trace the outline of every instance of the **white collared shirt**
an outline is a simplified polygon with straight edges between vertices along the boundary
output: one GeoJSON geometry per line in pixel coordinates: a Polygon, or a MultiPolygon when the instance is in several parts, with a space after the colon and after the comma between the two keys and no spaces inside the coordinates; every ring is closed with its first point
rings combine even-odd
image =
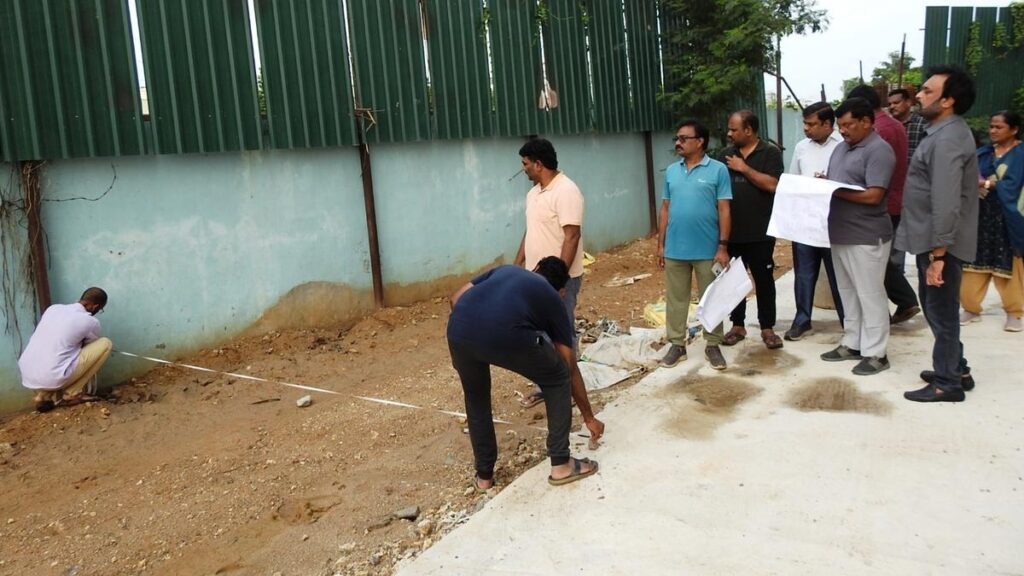
{"type": "Polygon", "coordinates": [[[817,174],[827,174],[830,159],[835,148],[843,139],[837,131],[833,131],[822,145],[809,138],[805,138],[796,144],[788,173],[813,177],[817,174]]]}
{"type": "Polygon", "coordinates": [[[53,304],[45,311],[18,362],[21,373],[23,386],[27,388],[52,390],[59,388],[75,369],[82,346],[96,340],[100,335],[100,322],[79,303],[73,304],[53,304]]]}

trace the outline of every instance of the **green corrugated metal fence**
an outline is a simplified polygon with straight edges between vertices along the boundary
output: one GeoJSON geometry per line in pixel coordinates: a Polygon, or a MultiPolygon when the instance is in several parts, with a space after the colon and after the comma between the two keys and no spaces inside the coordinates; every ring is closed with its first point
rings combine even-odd
{"type": "Polygon", "coordinates": [[[2,0],[0,4],[0,158],[6,161],[93,156],[110,156],[142,153],[144,146],[141,111],[126,3],[122,0],[2,0]]]}
{"type": "Polygon", "coordinates": [[[153,152],[160,153],[222,152],[260,148],[262,134],[258,115],[256,83],[246,0],[136,0],[143,54],[153,140],[153,152]]]}
{"type": "Polygon", "coordinates": [[[424,51],[420,21],[420,4],[415,0],[349,0],[354,67],[359,106],[372,112],[376,124],[367,133],[367,141],[398,142],[424,140],[430,138],[430,124],[424,51]]]}
{"type": "Polygon", "coordinates": [[[427,38],[429,49],[432,94],[435,114],[435,130],[438,138],[464,138],[488,136],[493,133],[492,110],[488,70],[487,32],[482,3],[478,0],[450,0],[441,2],[426,2],[428,19],[427,38]]]}
{"type": "Polygon", "coordinates": [[[627,69],[626,38],[622,7],[620,0],[589,0],[587,4],[591,17],[590,30],[592,71],[596,124],[597,130],[605,132],[620,132],[632,129],[631,114],[631,94],[627,69]]]}
{"type": "Polygon", "coordinates": [[[13,160],[158,153],[205,153],[272,148],[351,146],[362,129],[371,143],[539,134],[656,130],[672,125],[658,103],[662,74],[656,0],[347,0],[347,15],[340,0],[254,0],[264,92],[259,99],[248,0],[0,0],[0,151],[4,160],[13,160]],[[138,6],[139,39],[145,70],[150,118],[142,118],[127,2],[138,6]],[[260,103],[265,104],[266,122],[261,117],[260,103]]]}
{"type": "Polygon", "coordinates": [[[351,85],[348,67],[348,48],[343,14],[336,0],[256,0],[256,11],[266,109],[271,148],[308,148],[353,145],[357,142],[351,85]]]}
{"type": "Polygon", "coordinates": [[[589,131],[593,128],[592,101],[588,78],[589,74],[586,51],[586,38],[589,15],[581,6],[579,0],[548,0],[549,17],[543,31],[547,80],[551,90],[557,95],[557,106],[546,112],[548,133],[580,133],[589,131]]]}
{"type": "Polygon", "coordinates": [[[626,30],[631,65],[634,119],[633,128],[637,130],[655,130],[663,127],[662,114],[658,105],[658,89],[661,84],[660,72],[661,66],[658,49],[657,13],[655,3],[648,0],[625,0],[626,30]]]}
{"type": "Polygon", "coordinates": [[[542,123],[537,103],[543,86],[540,54],[539,31],[537,24],[536,4],[534,0],[488,0],[490,18],[489,25],[493,59],[496,125],[496,134],[508,136],[518,136],[541,133],[542,123]]]}
{"type": "Polygon", "coordinates": [[[1010,107],[1014,94],[1024,83],[1024,47],[1019,43],[1013,44],[1012,39],[1019,34],[1024,22],[1013,22],[1010,7],[957,7],[934,6],[926,8],[926,22],[923,67],[939,64],[950,63],[977,68],[972,70],[977,90],[977,98],[968,115],[973,116],[986,116],[996,111],[1010,107]],[[972,27],[976,22],[978,31],[977,42],[979,61],[971,62],[968,54],[971,48],[972,27]],[[1006,40],[996,47],[997,27],[1002,30],[1006,40]]]}

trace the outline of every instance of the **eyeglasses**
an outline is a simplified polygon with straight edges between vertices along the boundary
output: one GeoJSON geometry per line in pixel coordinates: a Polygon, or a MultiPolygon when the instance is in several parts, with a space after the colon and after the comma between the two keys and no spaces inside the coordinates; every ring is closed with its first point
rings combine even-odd
{"type": "Polygon", "coordinates": [[[676,141],[685,143],[687,141],[701,139],[697,136],[689,136],[683,135],[685,136],[677,136],[671,139],[673,143],[678,142],[676,141]]]}

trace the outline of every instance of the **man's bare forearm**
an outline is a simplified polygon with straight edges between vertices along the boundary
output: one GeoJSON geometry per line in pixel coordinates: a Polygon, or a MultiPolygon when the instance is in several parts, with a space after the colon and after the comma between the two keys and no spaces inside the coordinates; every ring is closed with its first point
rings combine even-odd
{"type": "Polygon", "coordinates": [[[563,226],[564,238],[561,250],[560,257],[566,264],[570,268],[576,257],[579,246],[581,235],[581,228],[578,226],[563,226]]]}

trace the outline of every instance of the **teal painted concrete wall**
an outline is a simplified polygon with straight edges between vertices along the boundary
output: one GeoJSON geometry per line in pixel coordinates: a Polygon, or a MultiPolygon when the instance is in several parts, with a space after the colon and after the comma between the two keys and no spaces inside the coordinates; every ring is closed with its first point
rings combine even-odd
{"type": "MultiPolygon", "coordinates": [[[[102,286],[111,298],[100,322],[119,350],[170,358],[238,334],[296,287],[316,282],[364,293],[365,308],[372,303],[366,231],[357,153],[345,150],[119,158],[115,160],[80,160],[49,163],[43,181],[43,219],[49,236],[51,288],[54,302],[75,302],[85,286],[102,286]],[[97,198],[110,186],[110,191],[99,200],[65,200],[76,197],[97,198]]],[[[114,355],[102,374],[105,381],[114,383],[150,365],[114,355]]]]}
{"type": "MultiPolygon", "coordinates": [[[[465,274],[485,266],[500,257],[511,263],[525,230],[525,197],[532,184],[522,172],[518,151],[524,139],[490,139],[373,146],[373,164],[384,283],[406,285],[454,274],[465,274]]],[[[637,134],[552,137],[561,169],[577,183],[585,197],[584,248],[590,252],[601,251],[644,235],[649,227],[648,202],[642,137],[637,134]]]]}
{"type": "MultiPolygon", "coordinates": [[[[54,302],[75,302],[83,289],[94,284],[108,290],[110,300],[100,322],[119,350],[172,359],[252,330],[335,323],[361,316],[372,308],[372,283],[358,155],[354,148],[58,161],[47,163],[41,182],[44,201],[42,216],[48,239],[50,285],[54,302]]],[[[447,292],[449,285],[498,260],[512,261],[524,230],[524,202],[530,183],[520,171],[518,149],[524,140],[504,138],[375,146],[371,148],[383,273],[388,301],[415,299],[447,292]]],[[[586,197],[584,248],[596,252],[645,235],[650,228],[642,136],[636,134],[553,137],[562,169],[577,182],[586,197]]],[[[26,406],[29,398],[17,379],[16,353],[7,336],[0,354],[0,404],[26,406]]],[[[149,369],[151,363],[114,356],[101,373],[102,383],[112,384],[149,369]]],[[[18,291],[29,307],[24,324],[26,343],[34,322],[31,292],[18,291]]],[[[655,162],[660,172],[671,158],[655,162]]]]}

